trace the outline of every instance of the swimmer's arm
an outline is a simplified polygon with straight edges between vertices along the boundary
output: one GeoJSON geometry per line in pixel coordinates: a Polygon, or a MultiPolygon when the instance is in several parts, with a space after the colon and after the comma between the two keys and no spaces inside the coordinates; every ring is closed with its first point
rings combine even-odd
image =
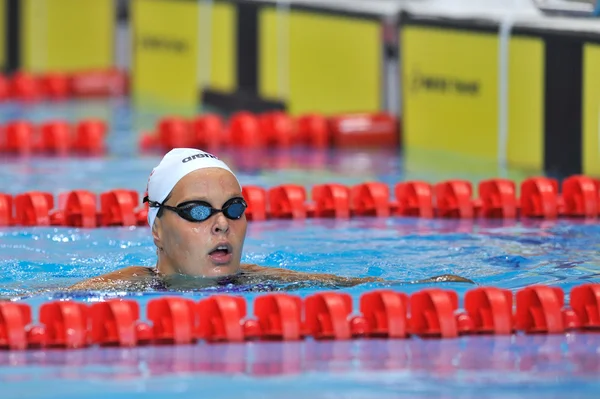
{"type": "Polygon", "coordinates": [[[301,280],[307,281],[315,281],[334,284],[351,286],[363,283],[372,282],[382,282],[386,280],[373,277],[359,278],[355,278],[343,277],[331,274],[311,273],[300,272],[287,269],[270,267],[265,267],[252,264],[242,264],[242,269],[247,272],[257,273],[282,280],[286,282],[293,282],[301,280]]]}
{"type": "Polygon", "coordinates": [[[152,275],[152,271],[148,267],[138,266],[132,266],[126,268],[82,281],[68,288],[70,290],[100,290],[120,287],[124,285],[124,283],[136,280],[145,277],[149,277],[152,275]]]}
{"type": "MultiPolygon", "coordinates": [[[[264,274],[290,282],[300,280],[316,281],[341,285],[353,286],[364,283],[373,282],[386,282],[387,280],[375,277],[366,277],[362,278],[344,277],[331,274],[310,273],[300,272],[280,268],[266,267],[250,264],[243,264],[241,268],[245,271],[264,274]]],[[[421,280],[414,281],[414,283],[449,282],[464,282],[474,284],[473,281],[459,276],[448,274],[444,274],[421,280]]]]}

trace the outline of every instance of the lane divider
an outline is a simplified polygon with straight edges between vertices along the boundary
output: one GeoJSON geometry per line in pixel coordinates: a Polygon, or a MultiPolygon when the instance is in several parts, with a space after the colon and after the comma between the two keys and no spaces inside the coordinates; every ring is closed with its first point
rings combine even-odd
{"type": "MultiPolygon", "coordinates": [[[[464,180],[450,180],[432,184],[421,181],[407,181],[397,183],[392,190],[385,182],[368,182],[349,187],[338,183],[315,185],[310,190],[310,201],[305,186],[288,184],[265,188],[257,186],[244,186],[242,193],[248,204],[246,214],[249,221],[276,219],[338,218],[361,217],[411,217],[434,218],[483,219],[501,218],[506,219],[528,218],[555,219],[560,217],[579,218],[598,218],[600,211],[600,180],[580,175],[567,177],[560,185],[556,179],[544,177],[531,177],[521,182],[519,198],[515,182],[505,179],[489,179],[478,183],[478,197],[474,199],[472,183],[464,180]]],[[[140,204],[140,195],[134,190],[116,189],[98,195],[86,190],[77,190],[59,194],[56,208],[55,199],[51,193],[34,191],[13,195],[0,193],[0,226],[66,226],[88,228],[114,226],[147,226],[147,205],[140,204]]]]}
{"type": "Polygon", "coordinates": [[[100,98],[122,96],[128,94],[129,79],[126,72],[115,68],[99,69],[85,70],[68,73],[49,73],[41,75],[36,75],[22,71],[9,76],[0,75],[0,101],[7,101],[11,100],[29,103],[45,100],[55,101],[59,100],[89,98],[90,97],[100,98]]]}
{"type": "Polygon", "coordinates": [[[147,225],[147,206],[139,207],[139,195],[136,191],[128,190],[114,190],[100,194],[99,201],[94,193],[83,189],[59,194],[57,207],[55,209],[55,200],[52,194],[45,192],[33,191],[13,196],[0,193],[0,226],[67,226],[89,228],[115,226],[138,226],[147,225]]]}
{"type": "Polygon", "coordinates": [[[107,133],[107,126],[105,122],[97,119],[86,119],[73,124],[63,120],[51,120],[36,125],[31,122],[23,120],[12,121],[5,125],[0,132],[0,153],[24,156],[31,154],[38,154],[62,156],[75,155],[99,155],[105,152],[105,140],[107,133]]]}
{"type": "Polygon", "coordinates": [[[385,289],[368,292],[360,297],[360,310],[355,312],[350,294],[340,292],[319,292],[303,299],[295,295],[278,293],[258,296],[253,303],[254,317],[248,317],[246,299],[238,296],[215,295],[197,302],[187,298],[166,296],[148,301],[145,321],[140,319],[139,304],[133,300],[113,299],[89,305],[73,301],[55,301],[42,304],[39,310],[39,322],[33,325],[30,305],[14,302],[0,302],[0,349],[16,350],[39,348],[55,348],[70,349],[94,346],[183,345],[199,342],[241,342],[253,340],[295,341],[310,338],[317,340],[344,340],[366,338],[408,339],[412,337],[447,339],[468,335],[561,334],[572,331],[600,332],[600,284],[584,284],[571,289],[569,304],[565,307],[563,291],[557,287],[536,285],[521,289],[514,294],[508,290],[492,287],[477,288],[466,292],[464,299],[464,309],[458,309],[458,294],[452,290],[426,289],[409,295],[385,289]]]}
{"type": "Polygon", "coordinates": [[[226,121],[220,116],[213,114],[205,114],[192,119],[174,116],[165,117],[158,122],[154,132],[143,134],[139,144],[141,150],[159,150],[165,152],[177,147],[200,148],[212,151],[224,146],[243,148],[262,148],[269,147],[286,148],[300,145],[316,148],[337,147],[397,147],[400,141],[399,121],[390,113],[357,113],[326,116],[318,114],[308,114],[295,118],[282,111],[272,111],[256,115],[245,110],[234,114],[226,121]]]}
{"type": "MultiPolygon", "coordinates": [[[[300,145],[316,148],[337,147],[396,147],[399,141],[399,124],[392,114],[378,113],[374,114],[360,113],[326,117],[322,115],[312,114],[294,118],[285,113],[277,111],[257,115],[247,112],[237,112],[227,122],[215,114],[205,114],[191,120],[178,117],[163,118],[157,125],[157,133],[143,135],[139,147],[144,150],[161,150],[165,152],[177,147],[187,147],[214,150],[224,146],[241,148],[288,147],[300,145]]],[[[8,123],[0,134],[0,153],[23,155],[37,153],[66,155],[86,153],[97,154],[104,152],[104,140],[106,133],[106,122],[93,119],[96,129],[90,129],[91,120],[82,121],[84,125],[82,133],[77,126],[77,138],[71,141],[68,123],[60,120],[48,121],[35,128],[31,121],[19,120],[8,123]]],[[[38,82],[32,75],[21,74],[15,77],[24,96],[37,98],[38,82]]],[[[47,86],[58,91],[68,87],[67,78],[52,75],[44,78],[47,86]]],[[[102,74],[97,77],[91,75],[81,84],[91,93],[101,90],[94,85],[102,86],[102,74]]],[[[2,97],[2,81],[0,77],[0,101],[2,97]]]]}

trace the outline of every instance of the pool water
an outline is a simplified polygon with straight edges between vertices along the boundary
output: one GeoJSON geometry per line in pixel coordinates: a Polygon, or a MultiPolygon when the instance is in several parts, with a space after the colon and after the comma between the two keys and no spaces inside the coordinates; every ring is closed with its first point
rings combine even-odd
{"type": "MultiPolygon", "coordinates": [[[[419,280],[443,274],[452,274],[471,279],[476,285],[491,285],[515,291],[531,284],[543,284],[561,287],[566,293],[574,286],[589,282],[597,282],[600,271],[599,239],[600,226],[582,221],[532,221],[528,223],[452,221],[448,220],[423,220],[412,218],[357,218],[348,220],[312,219],[303,221],[281,220],[249,223],[247,238],[244,249],[243,262],[313,273],[331,273],[346,277],[382,277],[386,283],[367,283],[347,290],[356,294],[380,287],[394,287],[407,292],[430,284],[417,284],[419,280]]],[[[36,228],[0,228],[0,296],[26,296],[32,300],[37,296],[52,297],[53,291],[67,287],[84,279],[132,265],[154,266],[156,260],[155,249],[148,227],[135,227],[90,229],[40,227],[36,228]]],[[[438,283],[461,292],[475,287],[467,283],[438,283]]],[[[302,288],[284,287],[299,293],[313,293],[315,289],[302,284],[302,288]]],[[[211,293],[210,288],[194,292],[200,296],[211,293]]]]}
{"type": "Polygon", "coordinates": [[[190,398],[194,397],[227,398],[399,398],[562,398],[567,397],[596,398],[598,390],[597,376],[600,370],[597,351],[600,341],[597,335],[578,334],[567,337],[557,336],[475,337],[446,340],[365,340],[358,341],[226,344],[120,349],[113,348],[64,351],[22,352],[0,352],[0,380],[5,398],[106,398],[190,398]]]}
{"type": "MultiPolygon", "coordinates": [[[[466,337],[447,340],[365,340],[342,342],[321,342],[224,344],[160,347],[0,352],[0,377],[3,398],[136,397],[152,398],[177,397],[311,397],[315,398],[460,397],[596,397],[600,386],[597,377],[600,367],[600,334],[571,333],[552,336],[466,337]]],[[[409,293],[433,286],[455,290],[460,295],[477,286],[489,285],[516,291],[533,283],[561,287],[567,294],[573,286],[600,281],[600,225],[592,220],[524,221],[483,221],[431,220],[392,217],[376,218],[289,220],[250,222],[242,261],[314,273],[331,273],[349,277],[382,277],[386,282],[345,287],[317,284],[272,284],[232,294],[245,296],[250,306],[253,299],[269,290],[280,290],[303,297],[326,289],[350,293],[356,310],[362,293],[383,287],[409,293]],[[448,273],[471,279],[474,283],[423,283],[418,280],[448,273]]],[[[0,297],[18,299],[32,306],[34,315],[41,304],[52,299],[72,299],[89,303],[116,296],[138,300],[144,313],[147,302],[165,292],[70,292],[63,289],[84,279],[131,265],[153,266],[157,258],[148,227],[87,229],[44,227],[34,228],[0,228],[0,297]]],[[[74,121],[95,115],[111,122],[107,156],[91,158],[4,158],[0,160],[0,191],[13,194],[35,189],[57,193],[82,188],[98,193],[117,188],[128,188],[143,193],[149,171],[160,159],[159,153],[139,154],[136,145],[140,132],[152,126],[157,115],[136,115],[123,100],[21,107],[12,103],[0,108],[2,121],[25,117],[36,121],[59,117],[74,121]]],[[[382,181],[392,186],[399,181],[416,177],[433,182],[452,177],[476,181],[507,174],[518,180],[524,173],[483,168],[464,170],[435,169],[435,165],[411,164],[396,151],[327,150],[245,151],[228,148],[216,153],[233,165],[242,184],[269,187],[285,183],[298,183],[310,188],[313,184],[335,182],[350,185],[367,181],[382,181]]],[[[203,288],[168,293],[198,300],[213,294],[216,290],[203,288]]]]}

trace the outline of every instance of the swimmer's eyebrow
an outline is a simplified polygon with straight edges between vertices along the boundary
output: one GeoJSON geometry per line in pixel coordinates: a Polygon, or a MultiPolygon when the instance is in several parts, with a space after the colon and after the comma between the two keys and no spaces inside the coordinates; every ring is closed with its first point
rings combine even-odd
{"type": "MultiPolygon", "coordinates": [[[[195,196],[193,197],[185,198],[179,201],[177,205],[178,206],[181,204],[189,202],[205,202],[212,205],[214,207],[215,205],[210,200],[205,197],[201,196],[199,197],[195,196]]],[[[242,193],[234,193],[236,194],[229,195],[225,201],[221,205],[221,206],[231,199],[236,198],[242,197],[242,193]]]]}
{"type": "Polygon", "coordinates": [[[205,197],[199,197],[195,196],[193,197],[185,198],[179,201],[178,200],[178,205],[189,202],[206,202],[210,204],[211,202],[205,197]]]}

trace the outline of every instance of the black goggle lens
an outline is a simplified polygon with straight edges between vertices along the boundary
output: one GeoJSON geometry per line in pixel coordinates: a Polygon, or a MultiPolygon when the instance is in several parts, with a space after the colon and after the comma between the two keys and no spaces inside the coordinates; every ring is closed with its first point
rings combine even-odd
{"type": "Polygon", "coordinates": [[[222,210],[216,209],[209,204],[202,202],[192,202],[181,205],[176,208],[181,216],[187,220],[195,222],[201,222],[206,220],[216,213],[221,212],[228,218],[234,220],[241,218],[247,207],[246,202],[241,198],[233,198],[225,203],[222,210]]]}

